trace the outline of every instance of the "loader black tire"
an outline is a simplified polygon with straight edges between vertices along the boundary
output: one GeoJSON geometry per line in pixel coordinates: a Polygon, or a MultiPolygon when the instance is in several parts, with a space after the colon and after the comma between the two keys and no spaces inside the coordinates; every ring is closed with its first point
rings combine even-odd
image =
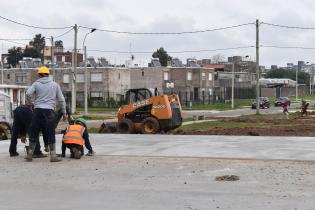
{"type": "Polygon", "coordinates": [[[141,132],[144,134],[154,134],[159,132],[160,130],[160,126],[158,120],[152,117],[147,117],[149,118],[146,118],[142,121],[141,126],[141,132]]]}
{"type": "Polygon", "coordinates": [[[127,133],[131,134],[129,133],[134,133],[135,131],[135,130],[133,122],[129,119],[125,119],[121,120],[119,123],[118,121],[117,127],[118,133],[127,134],[127,133]]]}

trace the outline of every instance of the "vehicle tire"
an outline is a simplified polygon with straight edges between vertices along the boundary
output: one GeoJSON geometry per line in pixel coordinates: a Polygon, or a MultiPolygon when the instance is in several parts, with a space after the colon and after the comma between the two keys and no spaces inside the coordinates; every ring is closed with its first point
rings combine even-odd
{"type": "Polygon", "coordinates": [[[129,133],[134,133],[135,130],[133,122],[129,119],[125,119],[121,120],[119,123],[118,121],[117,128],[118,133],[126,134],[129,133]]]}
{"type": "Polygon", "coordinates": [[[149,118],[146,118],[142,121],[141,126],[141,132],[144,134],[154,134],[160,131],[160,126],[158,120],[152,117],[147,117],[149,118]]]}
{"type": "Polygon", "coordinates": [[[0,140],[6,140],[11,138],[11,128],[9,124],[1,122],[0,125],[0,140]]]}

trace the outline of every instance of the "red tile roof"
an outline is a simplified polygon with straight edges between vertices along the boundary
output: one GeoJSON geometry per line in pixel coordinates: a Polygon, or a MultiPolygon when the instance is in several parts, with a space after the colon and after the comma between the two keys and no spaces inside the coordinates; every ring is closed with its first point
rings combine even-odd
{"type": "Polygon", "coordinates": [[[206,64],[202,66],[205,68],[209,68],[220,69],[224,69],[224,65],[218,64],[206,64]]]}

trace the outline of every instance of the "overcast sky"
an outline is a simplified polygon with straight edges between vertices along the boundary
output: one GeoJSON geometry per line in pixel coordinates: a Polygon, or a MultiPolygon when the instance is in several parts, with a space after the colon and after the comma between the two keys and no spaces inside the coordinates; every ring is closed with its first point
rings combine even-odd
{"type": "MultiPolygon", "coordinates": [[[[0,15],[26,24],[47,27],[62,27],[77,24],[83,26],[122,31],[143,32],[174,32],[189,31],[218,28],[246,23],[254,23],[257,18],[264,22],[293,26],[310,27],[315,27],[315,1],[311,0],[237,0],[227,0],[223,1],[215,0],[161,0],[157,1],[145,0],[58,0],[51,1],[39,0],[1,1],[0,15]]],[[[97,31],[89,35],[86,41],[87,49],[93,50],[122,51],[147,51],[152,52],[162,46],[168,51],[205,50],[228,48],[243,46],[255,46],[255,25],[250,25],[232,29],[204,33],[180,35],[128,35],[108,33],[97,31]]],[[[315,30],[307,30],[289,29],[260,25],[260,37],[262,45],[315,47],[315,30]]],[[[274,64],[284,66],[289,62],[297,63],[298,59],[315,64],[314,50],[261,48],[260,63],[267,66],[274,64]]],[[[35,34],[40,33],[47,37],[56,36],[65,32],[67,30],[50,30],[32,29],[17,25],[0,19],[0,38],[32,38],[35,34]]],[[[248,56],[255,61],[255,48],[233,50],[196,53],[169,53],[173,57],[178,57],[184,61],[190,56],[198,59],[209,58],[219,53],[226,57],[235,55],[248,56]]],[[[97,57],[106,57],[111,63],[122,64],[129,58],[130,54],[102,53],[89,51],[87,55],[97,57]]],[[[66,48],[73,48],[73,31],[60,38],[66,48]]],[[[147,54],[135,54],[136,63],[145,64],[151,59],[151,53],[147,54]]],[[[83,37],[89,31],[80,27],[78,35],[78,48],[82,48],[83,37]]],[[[7,49],[17,44],[1,41],[1,52],[5,53],[7,49]]],[[[16,41],[20,43],[27,43],[27,41],[16,41]]]]}

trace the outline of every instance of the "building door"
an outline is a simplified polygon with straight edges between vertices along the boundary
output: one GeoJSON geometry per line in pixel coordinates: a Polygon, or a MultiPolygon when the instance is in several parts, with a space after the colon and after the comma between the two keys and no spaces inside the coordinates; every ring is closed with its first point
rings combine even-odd
{"type": "Polygon", "coordinates": [[[194,91],[194,100],[195,102],[199,102],[199,88],[196,88],[195,86],[194,91]]]}

